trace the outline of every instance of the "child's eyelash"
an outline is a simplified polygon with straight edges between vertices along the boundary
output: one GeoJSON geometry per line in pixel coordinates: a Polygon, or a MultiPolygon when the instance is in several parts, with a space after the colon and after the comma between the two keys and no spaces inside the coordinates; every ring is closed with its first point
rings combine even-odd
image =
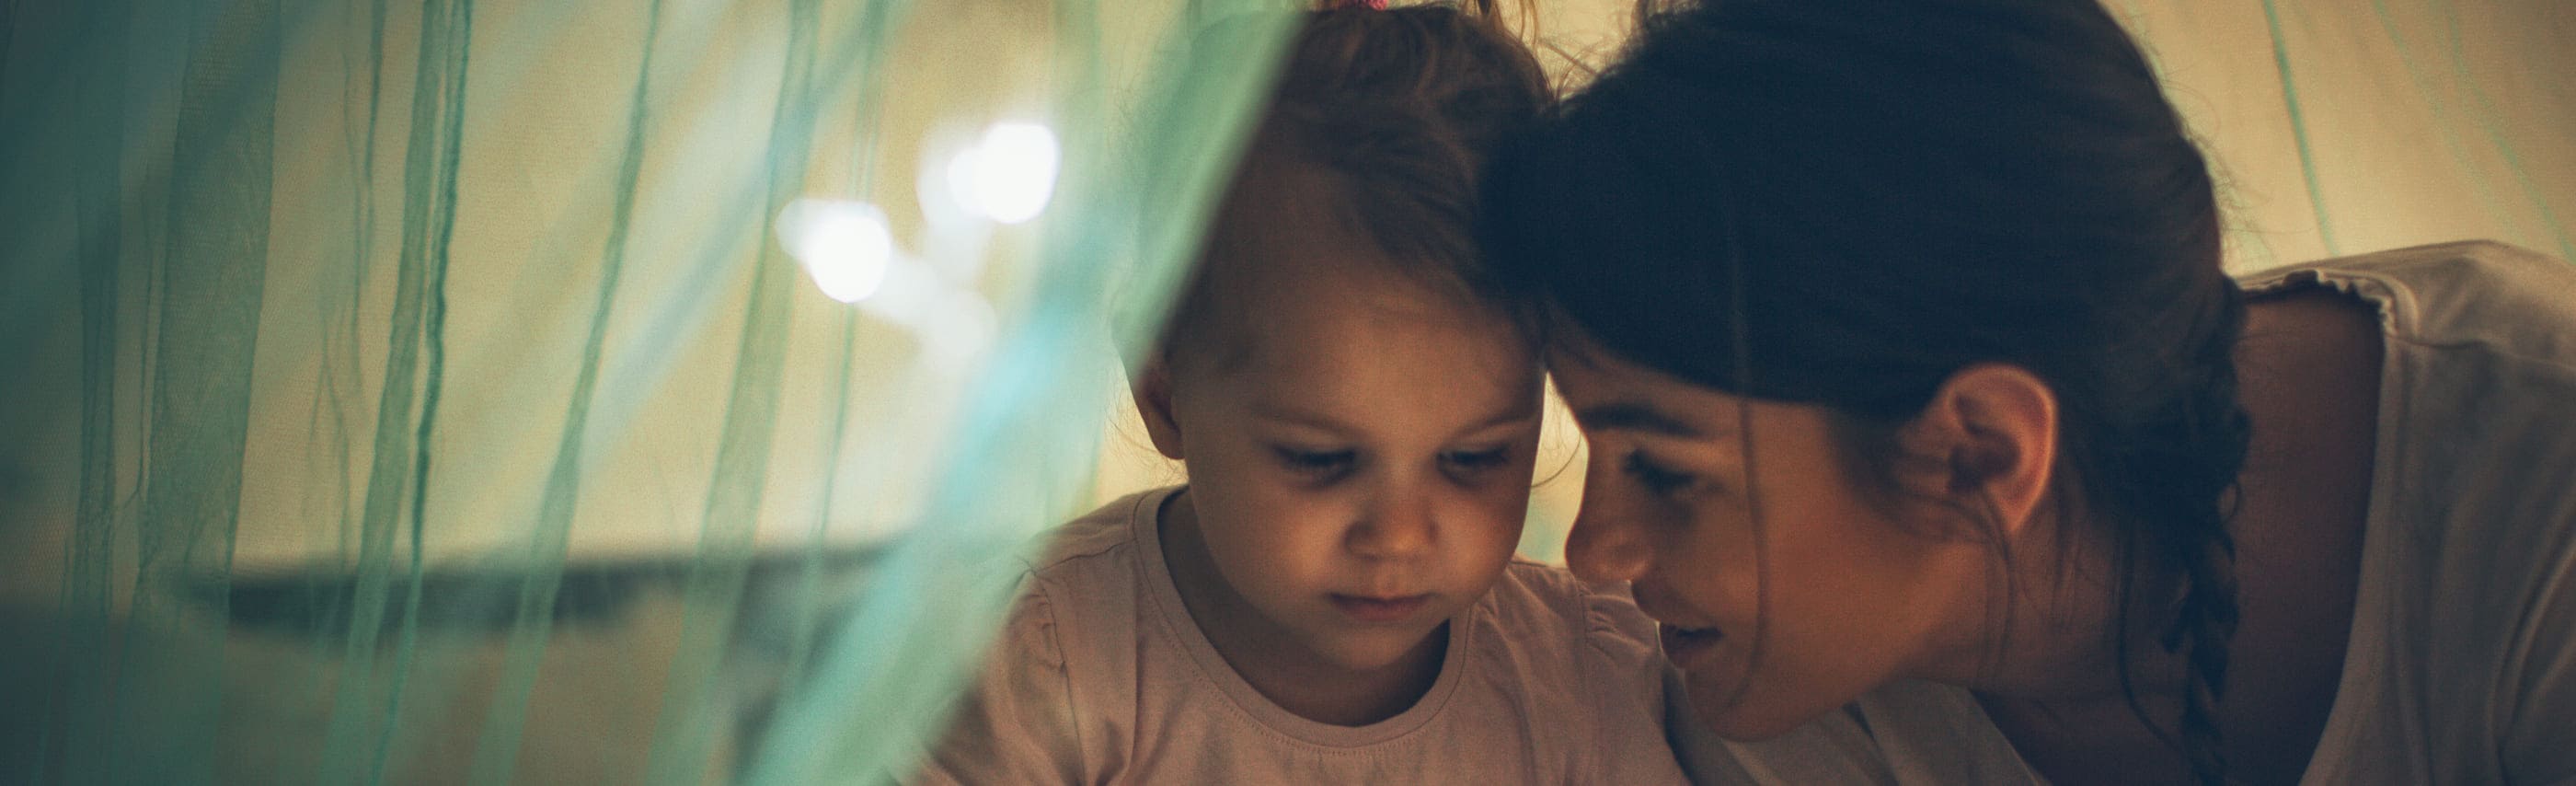
{"type": "Polygon", "coordinates": [[[1502,466],[1510,462],[1510,448],[1494,448],[1480,451],[1452,451],[1443,455],[1442,459],[1450,464],[1467,469],[1483,469],[1502,466]]]}
{"type": "Polygon", "coordinates": [[[1311,474],[1330,474],[1348,466],[1357,458],[1354,450],[1316,451],[1285,447],[1273,447],[1274,451],[1284,465],[1295,471],[1311,474]]]}
{"type": "Polygon", "coordinates": [[[1647,461],[1640,452],[1631,452],[1624,461],[1623,470],[1651,492],[1660,495],[1671,496],[1690,487],[1695,480],[1691,475],[1668,470],[1647,461]]]}

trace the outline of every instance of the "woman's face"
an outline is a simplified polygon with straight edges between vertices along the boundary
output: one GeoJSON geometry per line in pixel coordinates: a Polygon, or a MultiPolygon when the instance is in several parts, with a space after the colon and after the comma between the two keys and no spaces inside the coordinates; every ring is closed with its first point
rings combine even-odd
{"type": "Polygon", "coordinates": [[[1555,381],[1590,443],[1582,505],[1566,548],[1570,568],[1590,581],[1628,580],[1640,608],[1660,622],[1665,656],[1684,674],[1688,698],[1700,718],[1723,737],[1748,740],[1776,737],[1895,678],[1954,673],[1974,659],[1984,626],[1990,556],[1989,545],[1906,520],[1855,481],[1829,435],[1828,411],[1820,407],[1745,399],[1677,379],[1599,352],[1560,349],[1550,355],[1555,381]]]}

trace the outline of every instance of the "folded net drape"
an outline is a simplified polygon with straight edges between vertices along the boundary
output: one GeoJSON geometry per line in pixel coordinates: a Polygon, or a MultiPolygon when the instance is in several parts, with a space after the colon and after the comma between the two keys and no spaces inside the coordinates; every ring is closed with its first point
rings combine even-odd
{"type": "MultiPolygon", "coordinates": [[[[1115,421],[1120,353],[1134,353],[1176,283],[1275,59],[1287,4],[1265,0],[649,0],[581,4],[548,0],[23,0],[0,5],[0,783],[788,783],[873,781],[902,770],[990,636],[1008,576],[987,567],[1030,534],[1113,494],[1175,477],[1115,421]]],[[[2234,269],[2466,237],[2493,237],[2568,258],[2576,181],[2576,15],[2558,2],[2111,0],[2142,39],[2221,170],[2234,269]]],[[[1542,3],[1535,32],[1566,79],[1614,55],[1625,1],[1542,3]]],[[[1552,557],[1581,479],[1559,427],[1524,550],[1552,557]]]]}

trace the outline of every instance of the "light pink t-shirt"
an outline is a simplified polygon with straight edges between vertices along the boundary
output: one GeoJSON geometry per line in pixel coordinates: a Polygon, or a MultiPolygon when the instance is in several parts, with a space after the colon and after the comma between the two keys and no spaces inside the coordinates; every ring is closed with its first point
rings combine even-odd
{"type": "Polygon", "coordinates": [[[1481,601],[1452,617],[1441,675],[1415,706],[1388,720],[1360,727],[1334,726],[1296,716],[1266,699],[1229,667],[1188,614],[1169,574],[1157,537],[1158,510],[1175,487],[1131,495],[1049,533],[1042,556],[1029,563],[1016,601],[978,685],[959,710],[952,731],[933,753],[922,781],[941,784],[1135,783],[1218,784],[1685,784],[1664,732],[1663,668],[1652,622],[1639,613],[1621,588],[1588,589],[1562,570],[1516,560],[1481,601]]]}

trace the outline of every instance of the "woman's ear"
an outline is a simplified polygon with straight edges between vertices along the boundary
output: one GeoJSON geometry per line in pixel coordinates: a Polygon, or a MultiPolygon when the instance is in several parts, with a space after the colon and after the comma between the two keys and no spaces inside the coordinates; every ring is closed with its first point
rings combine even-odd
{"type": "Polygon", "coordinates": [[[1159,453],[1170,459],[1185,460],[1181,430],[1173,411],[1170,365],[1157,352],[1131,381],[1131,394],[1144,423],[1150,440],[1159,453]]]}
{"type": "Polygon", "coordinates": [[[1967,367],[1952,374],[1901,436],[1905,462],[1899,472],[1900,483],[1912,493],[1995,515],[1999,536],[2012,537],[2030,521],[2053,480],[2058,419],[2054,391],[2035,374],[2016,366],[1989,363],[1967,367]]]}

